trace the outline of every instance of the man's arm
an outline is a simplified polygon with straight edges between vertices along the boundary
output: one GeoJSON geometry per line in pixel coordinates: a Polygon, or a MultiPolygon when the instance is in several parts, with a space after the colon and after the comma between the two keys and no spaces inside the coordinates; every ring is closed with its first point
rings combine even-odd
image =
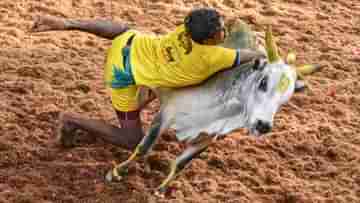
{"type": "Polygon", "coordinates": [[[113,39],[117,36],[129,30],[129,28],[126,24],[113,22],[109,20],[86,20],[64,19],[60,18],[51,16],[40,16],[35,19],[34,24],[30,31],[34,32],[57,31],[76,30],[90,33],[103,38],[109,39],[113,39]]]}
{"type": "Polygon", "coordinates": [[[250,50],[246,49],[240,49],[238,50],[239,54],[239,61],[237,65],[239,65],[250,62],[251,61],[258,58],[264,58],[266,57],[263,52],[250,50]]]}
{"type": "Polygon", "coordinates": [[[256,51],[248,49],[238,49],[236,50],[228,48],[221,47],[217,47],[210,52],[209,53],[208,59],[210,71],[213,73],[238,66],[249,62],[257,58],[260,58],[265,57],[264,53],[259,51],[256,51]]]}

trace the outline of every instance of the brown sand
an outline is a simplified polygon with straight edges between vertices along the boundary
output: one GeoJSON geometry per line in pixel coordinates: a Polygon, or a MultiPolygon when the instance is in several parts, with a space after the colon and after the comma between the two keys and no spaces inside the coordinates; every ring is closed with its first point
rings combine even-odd
{"type": "MultiPolygon", "coordinates": [[[[313,202],[335,203],[342,202],[360,202],[360,55],[354,55],[353,49],[360,46],[360,2],[356,0],[311,1],[307,0],[150,0],[83,0],[63,1],[47,0],[0,0],[0,123],[0,202],[38,203],[59,202],[227,202],[259,203],[266,202],[292,203],[313,202]],[[155,198],[151,192],[167,174],[167,161],[175,157],[182,149],[171,135],[165,135],[151,156],[152,174],[145,173],[140,162],[130,169],[129,176],[122,183],[104,184],[103,177],[113,161],[120,162],[130,155],[127,151],[81,136],[81,145],[73,149],[65,150],[60,147],[56,139],[55,132],[59,111],[70,111],[116,123],[116,119],[102,83],[104,55],[109,42],[91,35],[75,32],[57,32],[29,35],[27,31],[35,15],[44,14],[77,18],[103,18],[127,21],[141,30],[158,33],[163,33],[172,29],[179,23],[190,8],[200,5],[214,6],[224,13],[228,19],[238,17],[249,23],[254,30],[262,31],[267,23],[271,22],[283,53],[291,49],[297,51],[299,64],[315,62],[326,66],[322,72],[308,77],[310,88],[292,98],[276,117],[274,131],[270,136],[260,139],[247,136],[243,133],[235,133],[230,137],[218,143],[200,158],[193,161],[191,165],[173,184],[175,189],[164,199],[155,198]]],[[[148,125],[157,108],[156,103],[144,113],[144,122],[148,125]]]]}

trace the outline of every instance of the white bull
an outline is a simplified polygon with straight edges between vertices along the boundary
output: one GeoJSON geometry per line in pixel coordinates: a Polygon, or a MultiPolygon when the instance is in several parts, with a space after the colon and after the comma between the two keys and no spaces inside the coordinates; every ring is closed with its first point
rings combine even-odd
{"type": "Polygon", "coordinates": [[[240,128],[245,128],[249,129],[251,133],[257,135],[269,132],[272,126],[274,116],[280,106],[289,100],[294,91],[296,76],[294,69],[284,63],[268,64],[263,60],[245,65],[219,73],[201,86],[186,88],[176,91],[160,89],[161,112],[161,129],[172,128],[176,130],[177,137],[180,141],[196,139],[199,134],[203,133],[221,136],[229,133],[240,128]]]}
{"type": "MultiPolygon", "coordinates": [[[[200,85],[178,89],[171,89],[161,88],[156,90],[160,100],[160,112],[155,118],[147,135],[138,146],[129,159],[118,165],[107,174],[107,180],[120,177],[119,171],[126,167],[128,163],[139,155],[145,155],[154,143],[157,137],[170,128],[175,129],[178,140],[190,142],[190,146],[171,163],[171,170],[167,178],[160,186],[160,191],[165,191],[169,183],[180,170],[196,156],[206,149],[215,139],[241,128],[248,128],[251,134],[260,135],[270,131],[273,124],[273,119],[280,106],[288,101],[295,91],[295,83],[300,72],[309,73],[315,70],[317,66],[305,66],[296,70],[293,65],[294,55],[290,54],[288,58],[291,65],[285,63],[280,59],[270,28],[266,33],[266,45],[267,59],[262,59],[218,73],[200,85]]],[[[231,48],[254,48],[254,41],[252,33],[241,23],[240,26],[235,26],[223,46],[231,48]]]]}

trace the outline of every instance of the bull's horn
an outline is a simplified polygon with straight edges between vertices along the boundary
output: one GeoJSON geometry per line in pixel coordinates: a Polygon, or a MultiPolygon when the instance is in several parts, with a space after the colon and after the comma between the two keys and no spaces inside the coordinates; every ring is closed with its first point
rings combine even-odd
{"type": "Polygon", "coordinates": [[[308,65],[304,65],[297,67],[296,68],[297,73],[299,73],[303,75],[307,75],[311,74],[320,70],[324,67],[323,65],[315,64],[306,64],[308,65]]]}
{"type": "Polygon", "coordinates": [[[288,53],[287,58],[286,60],[288,64],[293,65],[295,64],[296,58],[296,54],[292,51],[288,53]]]}
{"type": "Polygon", "coordinates": [[[265,37],[266,49],[268,57],[268,59],[270,63],[274,63],[280,61],[281,59],[279,55],[278,49],[274,38],[272,33],[272,29],[270,25],[269,25],[267,29],[265,37]]]}
{"type": "Polygon", "coordinates": [[[308,65],[304,65],[296,67],[296,71],[297,75],[300,79],[303,79],[305,75],[309,75],[315,72],[319,71],[324,67],[323,65],[315,64],[306,64],[308,65]]]}

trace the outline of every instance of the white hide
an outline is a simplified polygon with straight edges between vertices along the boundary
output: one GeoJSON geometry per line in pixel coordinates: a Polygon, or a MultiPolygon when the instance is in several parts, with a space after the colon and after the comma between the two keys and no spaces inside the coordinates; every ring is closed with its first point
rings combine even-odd
{"type": "Polygon", "coordinates": [[[253,63],[246,64],[217,74],[201,85],[199,86],[183,88],[174,91],[170,89],[160,89],[161,103],[162,128],[172,128],[176,130],[177,138],[181,141],[194,139],[201,133],[206,133],[210,135],[223,135],[240,128],[247,128],[255,135],[259,134],[255,128],[255,123],[259,119],[273,123],[273,119],[280,106],[289,100],[294,91],[294,85],[296,78],[296,74],[292,68],[282,62],[274,64],[268,64],[258,70],[253,69],[253,63]],[[267,91],[262,91],[258,89],[260,80],[268,76],[267,91]],[[284,88],[284,77],[287,82],[284,88]],[[279,84],[283,84],[280,89],[279,84]],[[282,77],[282,83],[279,82],[282,77]]]}

